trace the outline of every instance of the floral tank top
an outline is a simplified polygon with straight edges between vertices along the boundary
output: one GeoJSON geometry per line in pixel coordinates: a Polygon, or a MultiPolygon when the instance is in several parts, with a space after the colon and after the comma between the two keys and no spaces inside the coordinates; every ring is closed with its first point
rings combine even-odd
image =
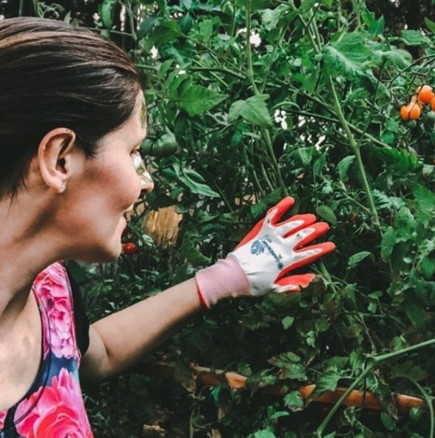
{"type": "Polygon", "coordinates": [[[78,370],[81,358],[81,354],[77,344],[74,313],[74,308],[71,287],[66,269],[60,262],[51,265],[39,274],[35,280],[32,289],[39,307],[42,325],[42,362],[36,379],[25,397],[9,409],[0,413],[0,438],[30,437],[35,438],[93,438],[86,412],[79,382],[78,370]]]}

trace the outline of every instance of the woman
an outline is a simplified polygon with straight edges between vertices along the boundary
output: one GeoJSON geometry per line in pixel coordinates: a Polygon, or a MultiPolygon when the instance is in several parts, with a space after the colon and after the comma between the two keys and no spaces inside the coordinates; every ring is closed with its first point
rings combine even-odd
{"type": "Polygon", "coordinates": [[[0,21],[0,240],[2,248],[0,259],[0,437],[32,436],[39,437],[92,436],[80,392],[79,377],[94,382],[118,374],[142,358],[166,335],[188,316],[229,296],[263,295],[269,292],[298,291],[312,280],[314,274],[286,275],[290,271],[313,261],[335,249],[331,242],[304,246],[328,230],[328,224],[317,222],[313,215],[299,215],[279,223],[280,218],[291,206],[294,200],[286,198],[269,211],[267,215],[225,259],[197,273],[196,277],[89,325],[82,311],[79,294],[71,288],[70,278],[60,260],[74,259],[90,262],[106,262],[115,259],[121,253],[121,235],[126,225],[125,217],[141,194],[145,195],[153,189],[151,177],[144,169],[139,149],[146,134],[145,111],[140,75],[127,55],[110,42],[87,30],[74,28],[60,22],[35,18],[16,18],[0,21]]]}

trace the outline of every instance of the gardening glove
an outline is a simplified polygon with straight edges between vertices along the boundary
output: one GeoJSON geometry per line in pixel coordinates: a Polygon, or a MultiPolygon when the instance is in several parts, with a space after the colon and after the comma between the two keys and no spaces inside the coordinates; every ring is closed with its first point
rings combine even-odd
{"type": "Polygon", "coordinates": [[[293,197],[286,197],[276,205],[269,209],[264,219],[258,222],[233,251],[228,254],[226,258],[209,267],[199,271],[195,277],[201,301],[206,307],[210,307],[222,298],[245,295],[260,296],[272,292],[280,293],[287,292],[298,292],[309,284],[315,276],[313,273],[286,275],[293,271],[316,260],[322,256],[331,252],[336,248],[332,241],[305,246],[329,230],[329,224],[322,222],[316,222],[316,217],[312,214],[297,215],[279,223],[281,217],[289,210],[294,203],[293,197]]]}

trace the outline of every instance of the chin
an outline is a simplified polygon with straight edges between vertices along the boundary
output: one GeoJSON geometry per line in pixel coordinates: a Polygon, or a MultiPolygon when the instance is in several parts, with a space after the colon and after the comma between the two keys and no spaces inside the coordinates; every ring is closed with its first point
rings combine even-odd
{"type": "Polygon", "coordinates": [[[98,248],[99,247],[94,247],[90,250],[83,254],[78,255],[77,259],[82,261],[86,263],[109,263],[115,261],[121,255],[122,247],[120,240],[119,243],[111,247],[106,246],[98,248]]]}

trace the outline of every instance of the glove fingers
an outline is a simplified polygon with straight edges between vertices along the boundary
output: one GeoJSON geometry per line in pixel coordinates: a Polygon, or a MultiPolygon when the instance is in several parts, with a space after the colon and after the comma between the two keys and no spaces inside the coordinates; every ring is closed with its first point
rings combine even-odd
{"type": "Polygon", "coordinates": [[[277,204],[269,209],[264,219],[260,220],[241,241],[235,248],[236,249],[245,244],[254,238],[260,231],[263,226],[265,220],[271,223],[271,224],[275,224],[282,216],[294,203],[294,198],[288,196],[283,199],[277,204]]]}
{"type": "Polygon", "coordinates": [[[290,271],[301,267],[311,263],[318,259],[326,254],[330,253],[335,250],[335,244],[331,242],[324,242],[306,247],[302,250],[297,251],[294,253],[293,262],[282,271],[281,272],[280,276],[285,274],[290,271]]]}
{"type": "Polygon", "coordinates": [[[311,224],[315,223],[317,219],[315,215],[311,214],[305,214],[301,215],[297,215],[293,216],[287,220],[277,225],[280,229],[280,233],[284,238],[291,234],[295,233],[301,229],[311,225],[311,224]]]}
{"type": "Polygon", "coordinates": [[[317,222],[301,228],[296,232],[291,233],[291,236],[288,237],[288,243],[292,242],[295,250],[300,248],[321,236],[330,230],[330,225],[324,222],[317,222]]]}
{"type": "Polygon", "coordinates": [[[275,281],[275,285],[278,285],[278,293],[291,292],[299,292],[303,288],[307,287],[310,282],[314,279],[315,275],[311,273],[306,274],[294,275],[280,278],[279,280],[275,281]]]}
{"type": "Polygon", "coordinates": [[[292,207],[294,203],[294,199],[292,197],[288,196],[287,196],[274,206],[269,209],[266,215],[266,220],[267,220],[273,225],[275,225],[284,214],[292,207]]]}

